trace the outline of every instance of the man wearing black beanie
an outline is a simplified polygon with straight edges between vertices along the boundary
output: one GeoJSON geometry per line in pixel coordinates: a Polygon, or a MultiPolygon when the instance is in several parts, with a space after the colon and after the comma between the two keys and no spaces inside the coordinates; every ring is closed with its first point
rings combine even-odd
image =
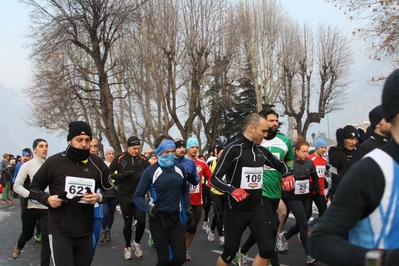
{"type": "Polygon", "coordinates": [[[397,265],[399,260],[399,210],[398,206],[399,176],[399,70],[395,70],[386,80],[382,94],[382,111],[384,119],[392,125],[392,138],[387,144],[373,150],[353,165],[346,173],[338,189],[334,200],[313,231],[308,243],[312,256],[324,263],[331,265],[380,265],[389,266],[397,265]]]}
{"type": "Polygon", "coordinates": [[[116,197],[116,191],[109,176],[109,171],[107,166],[100,157],[90,154],[89,150],[92,133],[90,126],[84,121],[74,121],[69,124],[69,132],[67,138],[69,145],[65,151],[54,155],[48,158],[36,173],[31,183],[30,192],[30,198],[48,206],[48,224],[49,242],[52,252],[53,264],[62,266],[77,265],[90,265],[92,260],[94,209],[94,204],[106,202],[116,197]],[[95,193],[99,187],[103,191],[101,194],[95,193]],[[44,191],[49,186],[50,195],[44,191]]]}
{"type": "Polygon", "coordinates": [[[123,234],[125,239],[124,258],[126,260],[131,260],[132,258],[131,251],[134,250],[136,257],[143,257],[143,252],[141,246],[141,242],[145,229],[146,213],[139,208],[133,201],[133,196],[135,192],[143,171],[151,165],[143,154],[140,153],[141,145],[140,139],[136,136],[132,136],[127,139],[127,150],[124,152],[115,156],[109,167],[110,172],[113,173],[117,172],[117,174],[112,174],[111,176],[115,181],[118,188],[118,198],[124,220],[123,234]],[[133,217],[137,222],[135,234],[135,239],[131,242],[132,234],[133,217]]]}

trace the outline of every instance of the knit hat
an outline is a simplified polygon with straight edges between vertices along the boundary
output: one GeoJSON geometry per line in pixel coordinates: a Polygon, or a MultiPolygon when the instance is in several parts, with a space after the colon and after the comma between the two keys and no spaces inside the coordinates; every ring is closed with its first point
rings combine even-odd
{"type": "Polygon", "coordinates": [[[176,149],[183,146],[184,147],[185,145],[184,141],[180,139],[178,140],[176,140],[175,143],[176,149]]]}
{"type": "Polygon", "coordinates": [[[348,125],[343,128],[344,133],[343,136],[344,134],[344,139],[355,138],[357,138],[358,134],[357,130],[354,126],[348,125]]]}
{"type": "Polygon", "coordinates": [[[67,137],[67,141],[69,141],[76,136],[82,135],[86,135],[92,138],[92,133],[91,128],[89,124],[83,121],[74,121],[69,124],[69,132],[67,137]]]}
{"type": "Polygon", "coordinates": [[[128,147],[133,146],[140,146],[141,144],[140,145],[140,140],[139,138],[135,136],[130,136],[132,137],[129,137],[127,141],[127,145],[128,147]]]}
{"type": "Polygon", "coordinates": [[[386,121],[389,122],[395,115],[399,113],[399,69],[397,69],[391,73],[386,80],[383,88],[382,95],[382,103],[381,105],[383,114],[386,121]]]}
{"type": "Polygon", "coordinates": [[[114,153],[115,152],[113,148],[111,147],[109,147],[104,150],[104,154],[109,154],[107,153],[113,152],[114,153]]]}
{"type": "Polygon", "coordinates": [[[381,105],[377,106],[369,112],[369,117],[370,123],[373,129],[375,129],[375,128],[378,124],[383,118],[383,115],[381,105]]]}
{"type": "Polygon", "coordinates": [[[327,146],[327,142],[325,140],[321,139],[317,139],[315,143],[315,149],[318,149],[320,147],[327,146]]]}
{"type": "Polygon", "coordinates": [[[187,140],[187,144],[186,148],[187,150],[194,146],[198,146],[199,148],[199,143],[197,139],[195,138],[190,138],[187,140]]]}

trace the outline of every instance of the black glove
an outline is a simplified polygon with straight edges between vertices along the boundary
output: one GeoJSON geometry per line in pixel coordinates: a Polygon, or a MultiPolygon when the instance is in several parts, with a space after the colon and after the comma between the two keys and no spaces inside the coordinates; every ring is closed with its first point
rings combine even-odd
{"type": "Polygon", "coordinates": [[[187,180],[190,184],[195,185],[199,184],[198,183],[196,178],[194,174],[190,173],[188,174],[187,175],[187,180]]]}
{"type": "Polygon", "coordinates": [[[149,216],[153,218],[156,217],[157,213],[158,215],[158,210],[155,206],[149,205],[147,208],[147,212],[149,216]]]}
{"type": "Polygon", "coordinates": [[[125,171],[122,173],[122,177],[130,177],[131,175],[132,173],[133,175],[133,171],[129,170],[130,171],[125,171]]]}
{"type": "Polygon", "coordinates": [[[185,212],[187,217],[186,221],[186,225],[188,225],[192,223],[194,217],[193,215],[193,211],[191,207],[190,207],[186,209],[185,212]]]}
{"type": "Polygon", "coordinates": [[[339,128],[336,130],[336,134],[337,146],[339,146],[343,147],[344,145],[344,132],[343,128],[339,128]]]}

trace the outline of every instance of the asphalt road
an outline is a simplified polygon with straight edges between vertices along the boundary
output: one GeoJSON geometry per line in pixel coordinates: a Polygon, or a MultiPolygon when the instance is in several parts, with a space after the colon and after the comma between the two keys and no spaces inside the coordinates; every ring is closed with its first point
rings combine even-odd
{"type": "MultiPolygon", "coordinates": [[[[20,257],[16,260],[11,259],[11,252],[16,243],[21,232],[20,207],[19,202],[15,202],[11,204],[0,204],[0,225],[1,230],[0,239],[0,266],[17,266],[40,265],[40,246],[34,244],[33,240],[29,241],[21,253],[20,257]]],[[[124,241],[122,232],[123,222],[121,214],[116,212],[114,225],[111,231],[112,235],[112,241],[108,243],[99,243],[94,260],[92,264],[97,266],[120,265],[151,266],[156,265],[157,258],[155,250],[147,244],[149,230],[146,230],[142,242],[142,246],[144,254],[143,258],[137,258],[133,256],[132,260],[126,261],[123,259],[124,241]]],[[[215,235],[215,242],[208,242],[206,232],[202,230],[202,222],[198,229],[197,234],[190,248],[191,261],[185,263],[184,265],[193,266],[216,265],[216,260],[221,253],[223,248],[219,246],[217,232],[215,235]]],[[[306,265],[305,260],[305,256],[302,247],[298,242],[295,236],[290,241],[288,254],[279,254],[279,259],[282,266],[289,265],[306,265]]],[[[250,265],[257,252],[257,247],[255,246],[249,251],[250,265]]],[[[285,228],[287,229],[293,224],[294,220],[290,217],[285,228]]],[[[250,231],[246,230],[243,235],[242,242],[244,242],[250,231]]],[[[325,265],[317,261],[314,265],[318,266],[325,265]]]]}

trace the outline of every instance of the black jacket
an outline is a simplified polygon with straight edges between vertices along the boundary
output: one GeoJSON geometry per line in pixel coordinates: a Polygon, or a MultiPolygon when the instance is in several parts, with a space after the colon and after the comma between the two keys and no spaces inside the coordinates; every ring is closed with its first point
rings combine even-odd
{"type": "MultiPolygon", "coordinates": [[[[72,161],[62,153],[58,153],[48,158],[35,174],[32,180],[30,188],[30,197],[47,206],[46,202],[49,195],[43,191],[49,186],[50,195],[64,195],[65,189],[65,182],[66,176],[87,178],[95,180],[95,187],[102,189],[103,202],[111,200],[116,197],[116,191],[109,176],[109,171],[107,166],[100,157],[91,154],[86,164],[72,161]]],[[[69,201],[63,202],[61,206],[57,208],[48,207],[48,230],[49,234],[56,234],[74,238],[83,237],[92,234],[93,230],[94,214],[94,205],[78,203],[70,199],[69,201]]]]}
{"type": "Polygon", "coordinates": [[[294,161],[293,170],[295,181],[305,180],[309,180],[309,185],[313,186],[308,188],[309,192],[309,193],[301,195],[296,195],[295,192],[295,188],[294,190],[289,192],[289,199],[302,199],[308,197],[310,197],[310,190],[314,191],[317,193],[315,194],[320,194],[319,183],[318,178],[315,167],[313,163],[310,159],[301,160],[297,158],[294,161]]]}

